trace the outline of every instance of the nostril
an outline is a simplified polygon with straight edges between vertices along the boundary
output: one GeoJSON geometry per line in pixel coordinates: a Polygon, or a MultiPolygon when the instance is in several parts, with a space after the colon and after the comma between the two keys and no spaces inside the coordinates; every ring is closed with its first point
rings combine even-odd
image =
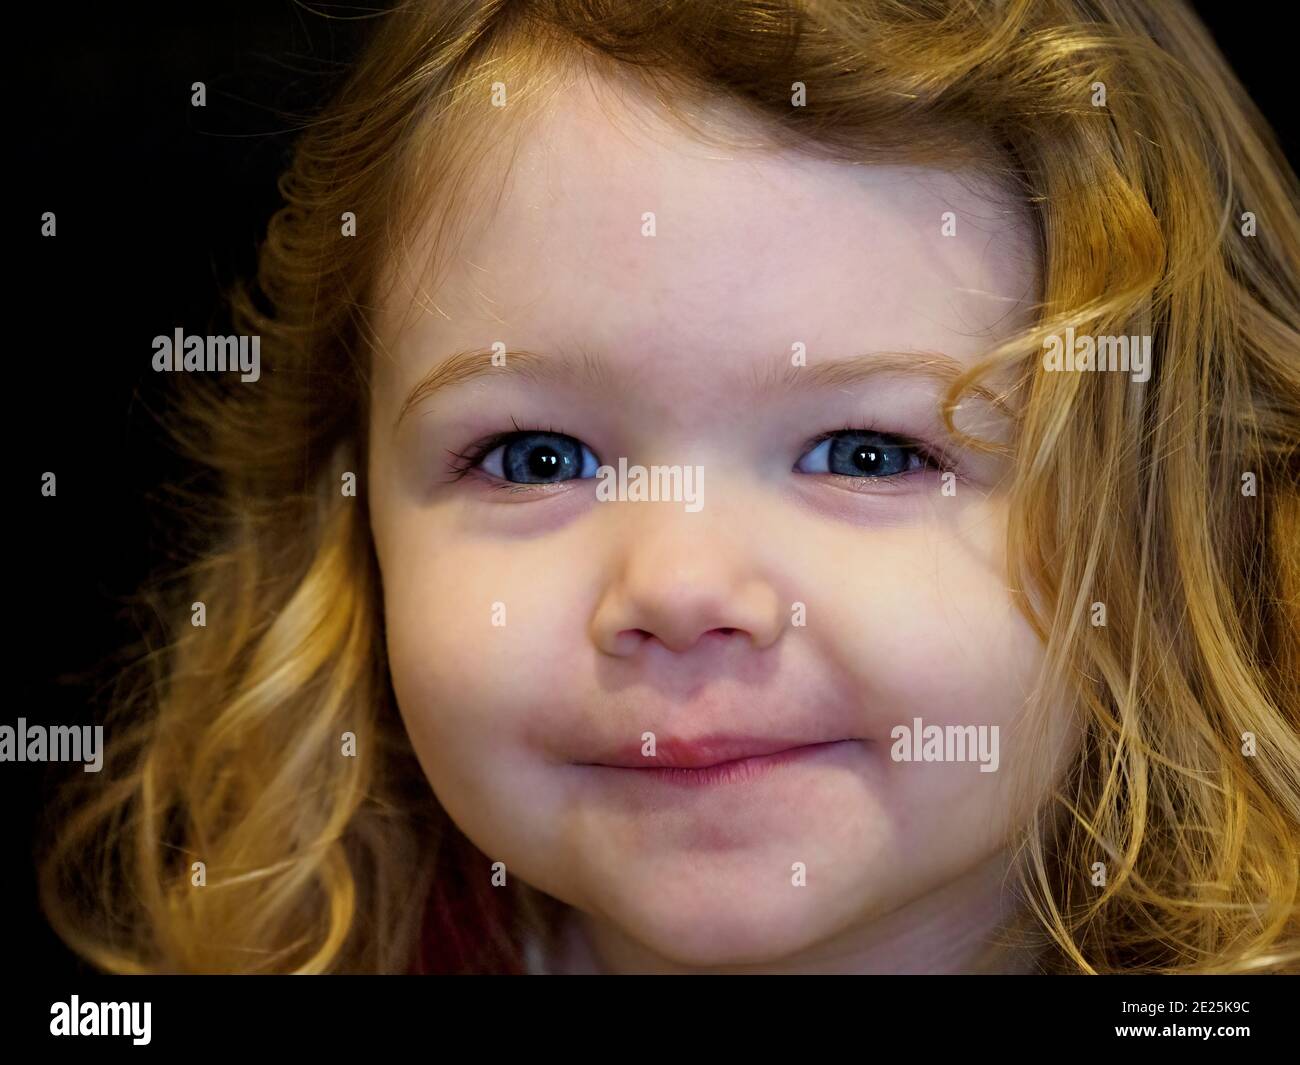
{"type": "MultiPolygon", "coordinates": [[[[652,640],[657,640],[667,646],[673,646],[670,642],[662,639],[653,632],[640,628],[622,629],[618,635],[619,640],[633,641],[637,644],[652,640]]],[[[733,627],[719,627],[707,630],[701,634],[701,638],[717,637],[728,638],[742,631],[733,627]]]]}

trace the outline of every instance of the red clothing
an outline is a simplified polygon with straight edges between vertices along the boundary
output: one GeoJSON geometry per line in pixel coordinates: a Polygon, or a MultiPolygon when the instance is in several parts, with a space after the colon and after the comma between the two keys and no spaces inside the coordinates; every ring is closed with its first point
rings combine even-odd
{"type": "Polygon", "coordinates": [[[488,974],[521,975],[527,971],[523,938],[518,928],[512,887],[491,884],[491,861],[464,839],[447,838],[425,909],[418,948],[411,970],[412,974],[488,974]]]}

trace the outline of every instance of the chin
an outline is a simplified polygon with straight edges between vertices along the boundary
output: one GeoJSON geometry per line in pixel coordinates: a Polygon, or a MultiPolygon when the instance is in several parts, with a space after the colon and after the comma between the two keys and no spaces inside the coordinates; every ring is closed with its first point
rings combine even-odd
{"type": "Polygon", "coordinates": [[[660,957],[678,965],[703,968],[774,963],[797,954],[838,931],[825,906],[805,888],[793,887],[787,882],[766,893],[756,893],[750,880],[743,891],[717,887],[704,891],[674,893],[670,896],[625,899],[615,919],[620,931],[660,957]]]}

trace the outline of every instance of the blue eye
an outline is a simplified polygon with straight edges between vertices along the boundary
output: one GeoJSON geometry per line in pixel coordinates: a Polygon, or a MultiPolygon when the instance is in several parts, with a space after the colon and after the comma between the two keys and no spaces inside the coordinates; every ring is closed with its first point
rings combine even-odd
{"type": "Polygon", "coordinates": [[[828,473],[857,477],[874,478],[895,476],[931,465],[916,446],[899,437],[867,430],[841,430],[825,437],[800,459],[795,469],[805,473],[828,473]]]}
{"type": "Polygon", "coordinates": [[[489,475],[508,482],[526,484],[556,483],[581,477],[595,477],[599,463],[590,449],[572,437],[547,431],[524,431],[491,441],[481,455],[475,458],[471,464],[480,466],[489,475]]]}
{"type": "MultiPolygon", "coordinates": [[[[587,445],[564,433],[546,429],[518,429],[495,435],[465,453],[449,452],[462,461],[454,466],[454,481],[478,467],[491,479],[507,484],[537,485],[596,477],[600,462],[587,445]]],[[[794,468],[800,473],[830,473],[861,478],[890,478],[935,465],[922,448],[902,437],[863,429],[844,429],[824,435],[800,459],[794,468]]]]}

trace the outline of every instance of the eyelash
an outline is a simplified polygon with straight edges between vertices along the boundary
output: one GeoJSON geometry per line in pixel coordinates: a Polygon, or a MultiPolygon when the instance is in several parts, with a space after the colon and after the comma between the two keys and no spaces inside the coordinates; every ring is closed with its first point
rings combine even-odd
{"type": "MultiPolygon", "coordinates": [[[[452,462],[452,474],[448,482],[459,481],[477,467],[492,451],[516,437],[537,433],[544,433],[567,437],[577,442],[582,443],[561,428],[548,425],[521,426],[511,417],[513,429],[496,433],[472,445],[464,452],[448,449],[448,453],[459,462],[452,462]]],[[[805,443],[801,458],[827,440],[849,433],[875,434],[890,441],[892,446],[908,448],[931,470],[946,469],[947,462],[941,453],[922,443],[897,434],[886,433],[868,425],[847,425],[818,435],[805,443]]],[[[546,486],[542,483],[534,484],[501,481],[493,486],[501,489],[527,491],[546,486]]],[[[897,482],[921,470],[910,470],[904,472],[862,479],[888,483],[897,482]]],[[[831,476],[849,476],[836,474],[827,474],[831,476]]]]}
{"type": "MultiPolygon", "coordinates": [[[[891,446],[906,448],[912,452],[931,469],[940,470],[946,467],[946,460],[941,452],[921,442],[899,434],[884,432],[871,425],[848,425],[818,435],[804,445],[804,454],[814,449],[829,439],[851,433],[874,434],[888,440],[891,446]]],[[[893,482],[919,471],[908,471],[904,473],[864,479],[893,482]]],[[[846,475],[827,474],[831,476],[848,476],[846,475]]]]}
{"type": "MultiPolygon", "coordinates": [[[[453,449],[447,449],[448,453],[461,462],[452,464],[453,474],[449,481],[458,481],[466,475],[496,448],[510,441],[513,437],[535,433],[547,433],[576,439],[559,427],[545,426],[521,426],[511,417],[513,430],[496,433],[470,446],[467,452],[460,452],[453,449]]],[[[527,488],[539,486],[503,482],[509,486],[515,488],[527,488]]]]}

